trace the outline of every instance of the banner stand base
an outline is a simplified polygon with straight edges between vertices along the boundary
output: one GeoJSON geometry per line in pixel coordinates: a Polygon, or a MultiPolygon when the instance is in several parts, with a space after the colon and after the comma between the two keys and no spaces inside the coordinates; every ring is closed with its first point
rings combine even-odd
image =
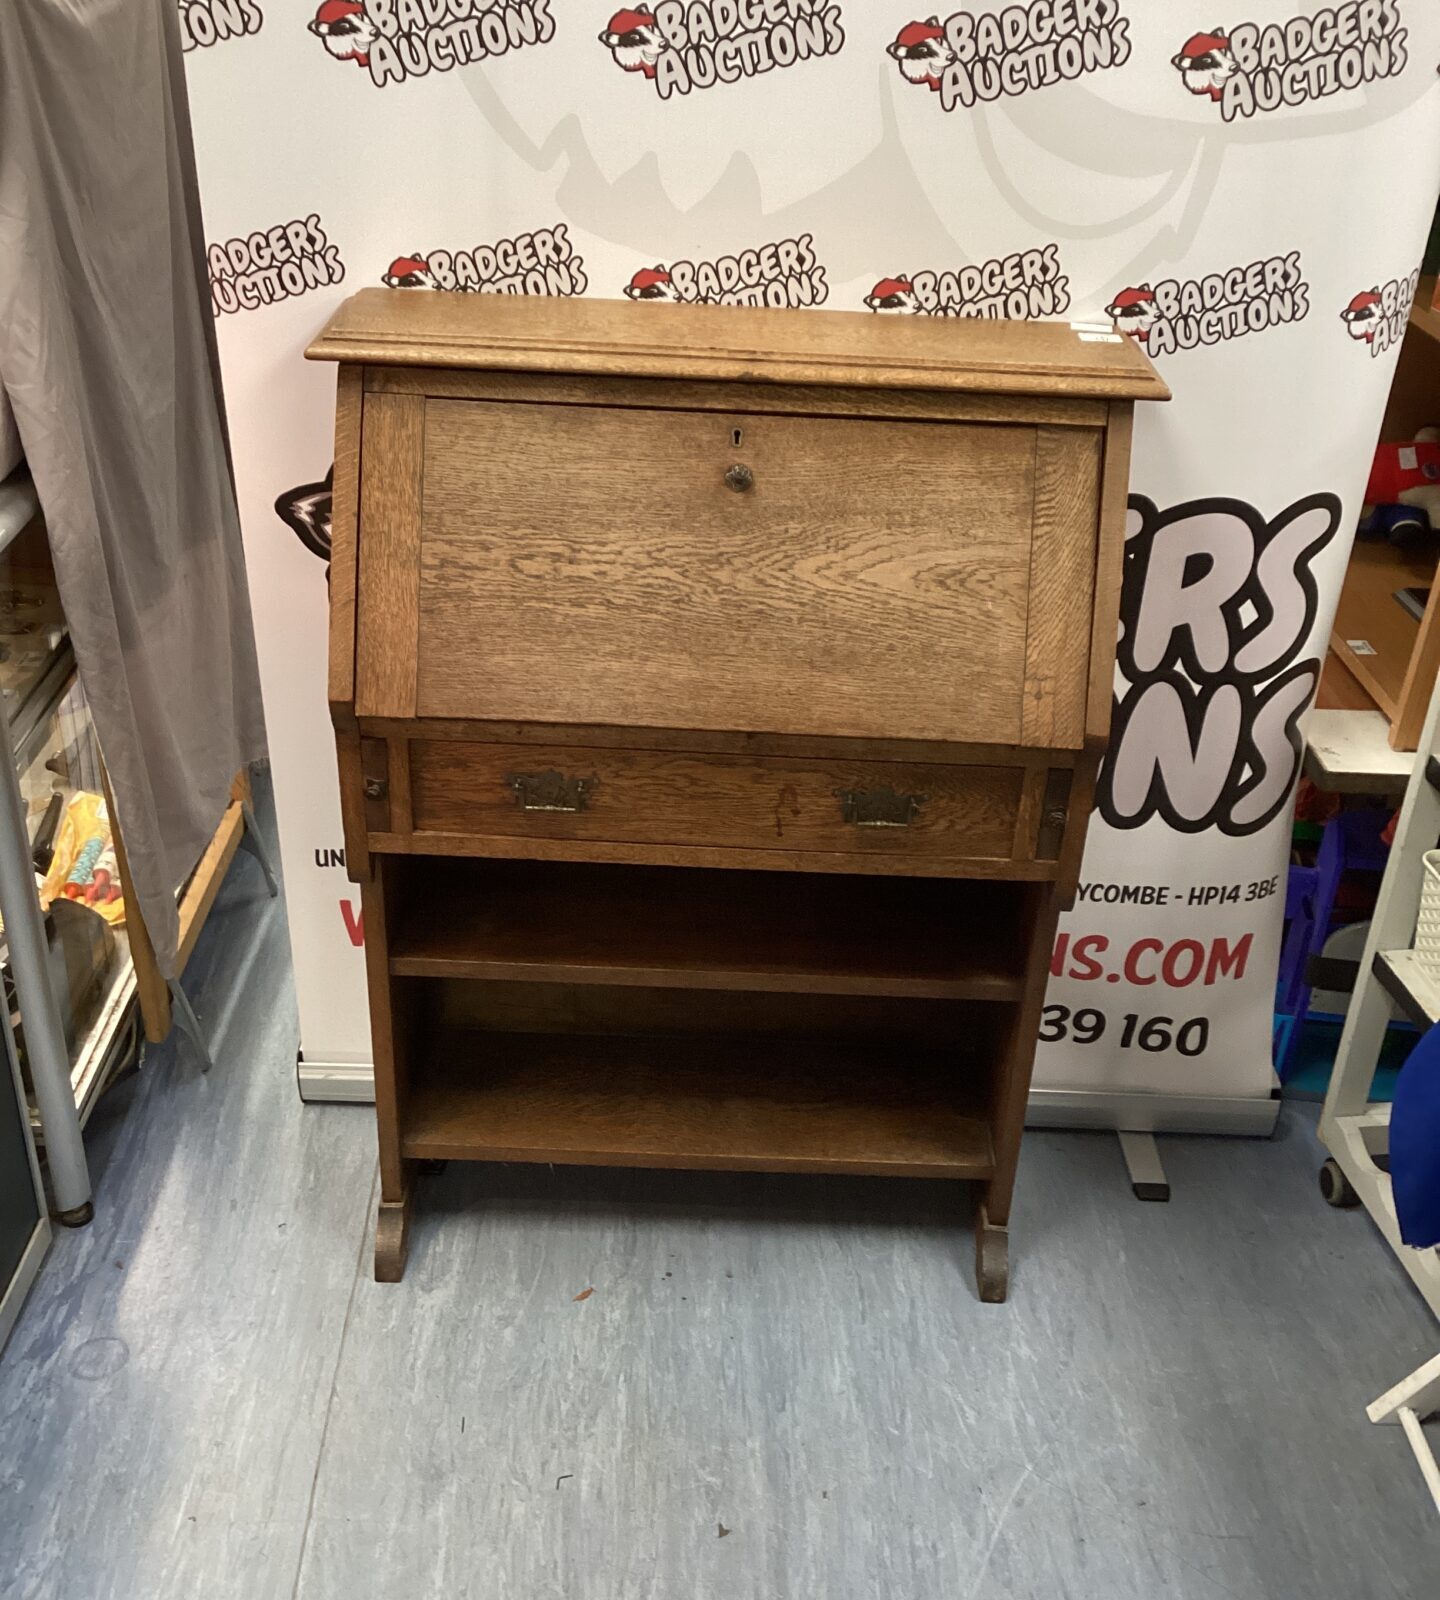
{"type": "Polygon", "coordinates": [[[1033,1128],[1068,1128],[1143,1133],[1183,1133],[1267,1137],[1273,1133],[1280,1111],[1279,1085],[1272,1075],[1272,1087],[1257,1095],[1184,1095],[1139,1090],[1099,1091],[1031,1088],[1025,1126],[1033,1128]]]}
{"type": "Polygon", "coordinates": [[[1189,1096],[1140,1091],[1105,1092],[1031,1089],[1025,1125],[1034,1128],[1066,1128],[1116,1131],[1134,1197],[1143,1201],[1169,1201],[1171,1192],[1154,1135],[1161,1132],[1267,1137],[1273,1133],[1280,1111],[1279,1083],[1276,1079],[1269,1094],[1261,1096],[1189,1096]]]}
{"type": "Polygon", "coordinates": [[[353,1103],[374,1104],[373,1066],[369,1063],[330,1063],[308,1060],[297,1050],[296,1061],[297,1086],[300,1099],[306,1103],[353,1103]]]}
{"type": "Polygon", "coordinates": [[[1166,1176],[1154,1133],[1121,1129],[1116,1133],[1135,1199],[1149,1202],[1168,1202],[1171,1197],[1170,1185],[1166,1176]]]}

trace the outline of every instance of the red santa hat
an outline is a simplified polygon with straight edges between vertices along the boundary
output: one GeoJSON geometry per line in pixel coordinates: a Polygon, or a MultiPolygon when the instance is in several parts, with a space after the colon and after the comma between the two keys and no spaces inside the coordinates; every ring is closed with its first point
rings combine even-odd
{"type": "Polygon", "coordinates": [[[1218,29],[1213,32],[1203,32],[1197,33],[1187,40],[1180,52],[1180,57],[1189,60],[1198,58],[1214,51],[1229,50],[1229,35],[1218,29]]]}
{"type": "MultiPolygon", "coordinates": [[[[386,278],[398,279],[413,274],[428,272],[428,262],[421,256],[396,258],[391,264],[386,278]]],[[[326,0],[332,4],[351,4],[351,0],[326,0]]]]}
{"type": "Polygon", "coordinates": [[[614,14],[610,20],[608,31],[615,34],[623,34],[644,27],[654,27],[656,22],[655,16],[647,10],[623,9],[614,14]]]}
{"type": "Polygon", "coordinates": [[[903,48],[909,48],[944,36],[944,28],[936,16],[924,21],[912,21],[900,30],[896,37],[895,44],[903,48]]]}
{"type": "Polygon", "coordinates": [[[1130,310],[1156,303],[1153,289],[1146,287],[1139,288],[1126,288],[1119,293],[1107,310],[1112,316],[1119,312],[1130,310]]]}
{"type": "Polygon", "coordinates": [[[318,24],[328,26],[352,16],[365,14],[362,0],[324,0],[317,10],[314,21],[318,24]]]}
{"type": "Polygon", "coordinates": [[[671,280],[670,273],[660,265],[656,267],[640,269],[633,275],[629,286],[632,290],[639,291],[662,284],[669,284],[671,280]]]}
{"type": "Polygon", "coordinates": [[[1368,310],[1380,307],[1383,299],[1377,289],[1359,293],[1353,297],[1342,315],[1356,315],[1368,310]]]}
{"type": "Polygon", "coordinates": [[[913,292],[911,282],[903,278],[886,278],[876,283],[869,298],[873,300],[881,300],[902,294],[909,294],[913,292]]]}

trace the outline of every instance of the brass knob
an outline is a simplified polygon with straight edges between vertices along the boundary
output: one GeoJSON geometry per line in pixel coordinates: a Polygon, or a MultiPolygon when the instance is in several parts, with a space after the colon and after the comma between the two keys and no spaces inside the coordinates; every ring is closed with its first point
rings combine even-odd
{"type": "Polygon", "coordinates": [[[726,472],[724,478],[726,485],[732,490],[738,493],[747,491],[754,485],[754,474],[751,468],[742,464],[734,464],[726,472]]]}

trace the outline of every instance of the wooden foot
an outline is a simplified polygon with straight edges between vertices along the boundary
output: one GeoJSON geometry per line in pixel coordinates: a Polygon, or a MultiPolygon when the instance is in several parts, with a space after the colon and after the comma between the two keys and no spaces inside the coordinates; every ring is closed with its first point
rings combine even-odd
{"type": "Polygon", "coordinates": [[[412,1190],[407,1186],[400,1201],[380,1201],[378,1208],[375,1241],[375,1261],[374,1274],[376,1282],[399,1282],[403,1276],[408,1250],[408,1236],[412,1203],[412,1190]]]}
{"type": "Polygon", "coordinates": [[[990,1224],[985,1204],[981,1201],[977,1203],[975,1217],[976,1274],[979,1297],[984,1303],[1002,1303],[1007,1299],[1009,1283],[1008,1242],[1008,1229],[990,1224]]]}

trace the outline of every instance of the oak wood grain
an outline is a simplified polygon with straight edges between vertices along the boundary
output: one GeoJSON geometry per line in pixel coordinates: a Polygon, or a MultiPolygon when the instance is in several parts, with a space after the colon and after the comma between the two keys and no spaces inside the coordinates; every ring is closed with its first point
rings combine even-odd
{"type": "Polygon", "coordinates": [[[1440,583],[1432,578],[1431,587],[1405,671],[1398,699],[1397,712],[1390,731],[1390,747],[1402,751],[1416,750],[1419,745],[1430,700],[1440,669],[1440,583]]]}
{"type": "Polygon", "coordinates": [[[364,775],[361,754],[361,735],[356,726],[337,724],[335,731],[337,760],[347,877],[353,882],[362,884],[370,875],[371,869],[364,789],[364,775]]]}
{"type": "Polygon", "coordinates": [[[1027,861],[1035,858],[1037,837],[1040,826],[1043,796],[1046,779],[1046,768],[1033,766],[1026,769],[1022,784],[1020,800],[1017,808],[1012,853],[1017,860],[1027,861]]]}
{"type": "Polygon", "coordinates": [[[362,290],[344,301],[306,352],[307,358],[347,362],[649,377],[947,389],[963,391],[1168,399],[1169,389],[1135,342],[1084,341],[1067,323],[885,317],[841,311],[803,311],[517,296],[422,294],[376,288],[362,290]]]}
{"type": "Polygon", "coordinates": [[[180,895],[176,966],[177,974],[183,973],[243,836],[245,824],[242,803],[232,800],[223,814],[215,832],[180,895]]]}
{"type": "Polygon", "coordinates": [[[530,839],[722,846],[756,850],[815,850],[921,861],[962,856],[1009,858],[1024,769],[700,756],[667,752],[465,744],[416,740],[410,744],[412,815],[417,832],[507,835],[530,839]],[[911,822],[903,826],[864,826],[846,820],[841,792],[881,790],[922,797],[911,822]],[[523,810],[512,778],[549,772],[588,782],[583,811],[523,810]]]}
{"type": "Polygon", "coordinates": [[[372,470],[364,472],[360,497],[359,589],[356,602],[357,624],[356,711],[368,715],[410,716],[415,712],[421,524],[424,489],[422,478],[426,404],[419,396],[377,395],[366,401],[362,447],[372,470]]]}
{"type": "Polygon", "coordinates": [[[1420,641],[1421,624],[1394,599],[1396,591],[1412,586],[1431,590],[1427,614],[1435,612],[1440,586],[1436,581],[1435,552],[1424,548],[1400,547],[1378,540],[1355,542],[1346,568],[1330,640],[1330,648],[1394,725],[1401,720],[1407,680],[1420,641]]]}
{"type": "Polygon", "coordinates": [[[528,723],[458,718],[364,718],[357,719],[361,734],[389,738],[599,747],[681,751],[737,755],[972,765],[1016,765],[1038,769],[1075,763],[1076,751],[1028,750],[1015,744],[972,742],[961,744],[932,741],[780,735],[730,730],[664,728],[629,728],[586,724],[528,723]]]}
{"type": "Polygon", "coordinates": [[[1058,874],[1055,862],[1018,860],[1008,857],[906,855],[893,851],[872,854],[804,849],[755,849],[569,839],[547,839],[495,834],[420,832],[371,835],[369,845],[373,855],[482,857],[755,870],[770,872],[875,874],[1025,882],[1054,879],[1058,874]]]}
{"type": "Polygon", "coordinates": [[[989,1001],[915,1000],[888,996],[752,990],[686,989],[543,981],[474,980],[444,977],[427,980],[421,987],[433,1027],[443,1032],[554,1033],[633,1037],[660,1036],[672,1040],[677,1055],[684,1056],[694,1036],[742,1033],[776,1047],[777,1055],[788,1039],[830,1037],[888,1047],[954,1048],[956,1040],[963,1040],[977,1071],[986,1076],[991,1046],[999,1037],[1011,1008],[989,1001]]]}
{"type": "Polygon", "coordinates": [[[1040,428],[1036,435],[1034,522],[1032,530],[1021,741],[1030,746],[1077,748],[1084,741],[1087,679],[1096,554],[1096,527],[1103,434],[1097,432],[1040,428]]]}
{"type": "Polygon", "coordinates": [[[405,735],[393,734],[386,739],[391,819],[390,829],[397,832],[407,832],[413,830],[412,799],[410,785],[409,739],[405,735]]]}
{"type": "Polygon", "coordinates": [[[1101,741],[1108,738],[1114,693],[1114,672],[1124,560],[1131,452],[1133,439],[1133,403],[1121,401],[1111,403],[1104,444],[1096,549],[1090,648],[1089,684],[1085,720],[1087,737],[1101,741]]]}
{"type": "Polygon", "coordinates": [[[1328,649],[1325,658],[1315,699],[1315,710],[1335,709],[1371,711],[1379,710],[1374,700],[1332,649],[1328,649]]]}
{"type": "Polygon", "coordinates": [[[1022,990],[1021,893],[1006,883],[963,888],[943,881],[889,878],[866,879],[525,862],[430,860],[414,861],[390,940],[390,969],[395,976],[446,977],[762,992],[885,995],[922,999],[1014,1000],[1022,990]]]}
{"type": "Polygon", "coordinates": [[[425,367],[365,367],[367,391],[422,394],[435,397],[552,405],[579,405],[652,410],[744,411],[753,414],[827,415],[867,419],[1090,427],[1104,427],[1110,402],[1059,395],[993,394],[885,388],[617,378],[425,367]]]}
{"type": "Polygon", "coordinates": [[[991,1136],[975,1081],[946,1053],[928,1056],[907,1048],[857,1048],[832,1040],[788,1040],[780,1051],[763,1051],[747,1036],[691,1039],[682,1053],[668,1040],[472,1033],[438,1038],[431,1047],[406,1122],[403,1150],[410,1157],[697,1169],[842,1173],[983,1179],[993,1172],[991,1136]]]}
{"type": "Polygon", "coordinates": [[[135,895],[123,835],[110,787],[108,771],[101,765],[101,781],[111,823],[112,839],[124,903],[127,909],[126,932],[136,979],[137,996],[147,1041],[154,1044],[162,1043],[168,1036],[172,1025],[171,998],[167,983],[160,971],[149,929],[138,909],[138,899],[135,895]]]}
{"type": "Polygon", "coordinates": [[[883,322],[865,316],[367,292],[349,301],[308,354],[345,361],[337,434],[338,519],[359,473],[355,579],[340,577],[330,665],[352,874],[362,877],[381,1154],[380,1270],[398,1278],[412,1193],[406,1163],[428,1157],[933,1175],[985,1179],[986,1293],[999,1295],[1005,1234],[1056,908],[1074,893],[1110,705],[1133,399],[1169,394],[1134,343],[1083,340],[1063,325],[883,322]]]}
{"type": "Polygon", "coordinates": [[[401,1146],[402,1130],[407,1117],[411,1085],[412,1013],[415,996],[411,985],[390,981],[387,906],[400,866],[392,861],[381,861],[379,870],[360,885],[365,934],[364,949],[372,1039],[372,1052],[382,1201],[396,1205],[406,1200],[408,1174],[401,1146]]]}
{"type": "Polygon", "coordinates": [[[352,718],[355,693],[355,643],[358,545],[357,528],[361,466],[363,368],[342,365],[337,376],[334,461],[331,503],[331,543],[329,575],[328,701],[338,724],[352,718]]]}
{"type": "Polygon", "coordinates": [[[1057,898],[1062,909],[1069,909],[1075,897],[1082,865],[1089,818],[1093,805],[1099,767],[1104,751],[1103,741],[1088,740],[1082,756],[1073,769],[1066,804],[1066,819],[1060,845],[1055,876],[1057,898]]]}
{"type": "Polygon", "coordinates": [[[427,402],[417,710],[420,715],[988,741],[1020,737],[1035,435],[1024,428],[939,428],[921,424],[524,407],[440,400],[427,402]],[[740,493],[726,486],[725,472],[738,462],[754,471],[754,487],[740,493]]]}
{"type": "Polygon", "coordinates": [[[1060,906],[1058,892],[1048,885],[1030,891],[1028,944],[1025,982],[1019,1004],[1009,1009],[995,1060],[990,1116],[994,1153],[994,1174],[986,1186],[982,1202],[988,1224],[1004,1229],[1009,1220],[1036,1045],[1060,906]]]}
{"type": "Polygon", "coordinates": [[[397,817],[392,819],[390,747],[387,740],[362,737],[360,750],[365,819],[368,830],[374,832],[405,831],[408,824],[397,817]]]}

